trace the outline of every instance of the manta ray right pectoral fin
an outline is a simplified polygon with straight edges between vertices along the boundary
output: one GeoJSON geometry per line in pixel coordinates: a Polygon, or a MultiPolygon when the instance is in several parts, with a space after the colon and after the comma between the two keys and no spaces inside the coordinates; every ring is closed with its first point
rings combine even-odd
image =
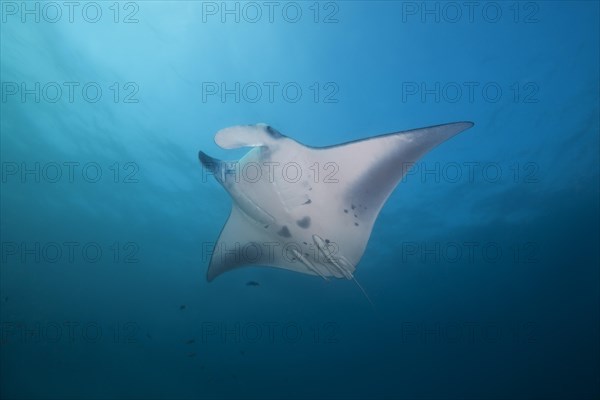
{"type": "Polygon", "coordinates": [[[420,158],[439,144],[474,125],[470,122],[460,122],[383,135],[320,149],[318,155],[319,161],[323,164],[330,162],[335,163],[337,173],[335,177],[339,182],[337,191],[344,189],[344,194],[353,201],[358,202],[374,211],[371,218],[376,218],[378,210],[382,207],[388,197],[403,177],[414,165],[420,158]]]}

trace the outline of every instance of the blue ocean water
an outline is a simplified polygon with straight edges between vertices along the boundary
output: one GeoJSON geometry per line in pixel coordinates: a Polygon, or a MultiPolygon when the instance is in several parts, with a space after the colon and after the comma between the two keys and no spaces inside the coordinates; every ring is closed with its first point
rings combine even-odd
{"type": "Polygon", "coordinates": [[[598,398],[600,394],[599,296],[599,3],[592,1],[477,2],[327,1],[220,2],[182,1],[13,2],[0,0],[1,143],[0,398],[6,399],[388,398],[399,399],[598,398]],[[386,133],[456,121],[473,121],[475,126],[428,153],[401,182],[381,211],[355,276],[373,301],[372,307],[352,281],[330,280],[270,268],[250,267],[228,272],[209,284],[205,278],[212,247],[229,215],[231,200],[225,190],[199,167],[198,150],[223,159],[239,159],[246,150],[222,150],[213,141],[214,133],[228,126],[265,122],[296,140],[312,146],[326,146],[386,133]]]}

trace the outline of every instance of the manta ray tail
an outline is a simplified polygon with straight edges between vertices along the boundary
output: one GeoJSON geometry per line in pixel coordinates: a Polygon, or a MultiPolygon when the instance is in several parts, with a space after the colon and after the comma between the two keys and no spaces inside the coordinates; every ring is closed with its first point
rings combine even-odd
{"type": "Polygon", "coordinates": [[[369,302],[373,308],[375,307],[374,303],[373,303],[367,293],[354,276],[352,274],[352,279],[356,284],[360,290],[361,290],[365,297],[369,302]]]}

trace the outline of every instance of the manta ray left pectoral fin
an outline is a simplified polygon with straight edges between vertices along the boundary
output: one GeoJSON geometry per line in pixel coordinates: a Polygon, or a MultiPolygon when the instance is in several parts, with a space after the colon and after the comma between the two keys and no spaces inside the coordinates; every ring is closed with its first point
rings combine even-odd
{"type": "Polygon", "coordinates": [[[211,258],[206,279],[210,282],[223,273],[242,266],[258,265],[276,267],[313,275],[318,275],[320,271],[308,261],[299,256],[296,245],[287,246],[284,242],[273,237],[273,231],[282,230],[275,226],[263,224],[247,215],[234,203],[229,217],[215,245],[206,247],[207,252],[212,248],[211,258]]]}
{"type": "Polygon", "coordinates": [[[207,281],[211,281],[220,274],[241,266],[254,264],[261,259],[255,255],[262,251],[260,241],[256,245],[254,243],[257,236],[257,232],[240,209],[234,203],[229,217],[216,243],[213,247],[209,266],[207,273],[207,281]],[[253,253],[252,254],[252,250],[257,250],[253,253]]]}

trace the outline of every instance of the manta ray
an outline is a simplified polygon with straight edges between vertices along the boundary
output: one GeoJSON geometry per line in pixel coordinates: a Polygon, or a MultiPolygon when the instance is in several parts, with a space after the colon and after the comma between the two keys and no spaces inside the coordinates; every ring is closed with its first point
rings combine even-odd
{"type": "Polygon", "coordinates": [[[208,282],[227,271],[243,266],[256,265],[280,268],[327,279],[332,278],[354,279],[354,273],[364,253],[375,222],[382,207],[398,183],[416,161],[437,145],[473,126],[472,122],[459,122],[386,134],[326,147],[311,147],[285,136],[270,126],[263,124],[230,127],[216,132],[215,143],[223,149],[253,148],[239,161],[224,161],[212,158],[200,150],[199,157],[202,166],[226,189],[233,201],[231,212],[212,251],[207,276],[208,282]]]}

